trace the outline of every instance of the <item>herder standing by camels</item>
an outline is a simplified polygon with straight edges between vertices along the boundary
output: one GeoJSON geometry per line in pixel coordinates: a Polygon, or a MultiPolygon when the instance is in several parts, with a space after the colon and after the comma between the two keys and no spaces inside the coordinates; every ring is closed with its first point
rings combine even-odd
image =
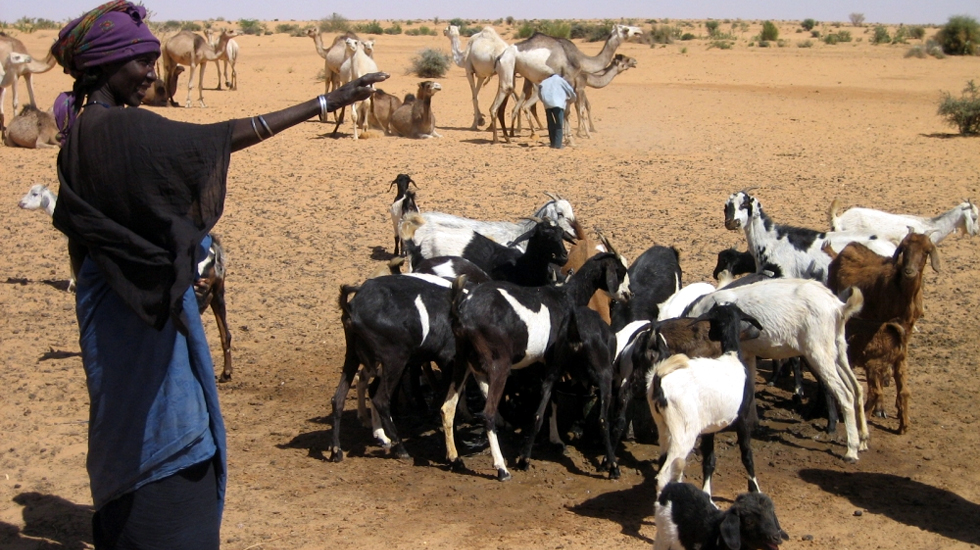
{"type": "Polygon", "coordinates": [[[210,243],[202,243],[222,213],[230,153],[249,147],[305,120],[371,96],[372,85],[388,78],[384,73],[369,74],[330,93],[283,110],[249,118],[204,125],[175,122],[138,107],[148,87],[157,79],[153,66],[160,54],[160,44],[144,23],[145,8],[120,0],[102,5],[68,24],[50,51],[75,81],[72,94],[61,94],[55,106],[59,126],[67,138],[56,164],[61,185],[53,224],[69,237],[69,249],[77,276],[76,303],[83,363],[90,395],[88,470],[94,504],[93,535],[96,548],[152,548],[217,550],[227,474],[225,431],[219,405],[211,358],[195,299],[196,264],[210,243]]]}

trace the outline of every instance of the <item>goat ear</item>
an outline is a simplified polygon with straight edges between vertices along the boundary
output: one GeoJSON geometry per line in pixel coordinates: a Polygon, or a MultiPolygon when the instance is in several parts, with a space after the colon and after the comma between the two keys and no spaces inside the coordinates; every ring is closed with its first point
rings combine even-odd
{"type": "Polygon", "coordinates": [[[725,547],[731,550],[740,550],[740,518],[734,513],[729,512],[725,514],[725,518],[720,525],[720,537],[725,547]]]}
{"type": "Polygon", "coordinates": [[[933,247],[929,254],[931,265],[935,272],[941,272],[941,263],[937,247],[933,247]]]}
{"type": "Polygon", "coordinates": [[[758,330],[763,332],[764,328],[759,321],[750,315],[740,310],[739,311],[741,320],[746,322],[758,329],[758,330]]]}

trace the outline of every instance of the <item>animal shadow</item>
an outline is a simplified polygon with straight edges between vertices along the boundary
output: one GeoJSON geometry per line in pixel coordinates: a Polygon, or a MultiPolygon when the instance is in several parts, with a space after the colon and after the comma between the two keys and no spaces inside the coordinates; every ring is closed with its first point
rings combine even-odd
{"type": "Polygon", "coordinates": [[[582,516],[604,519],[620,524],[622,534],[638,539],[648,544],[653,544],[652,540],[640,533],[641,526],[651,523],[646,519],[652,515],[656,498],[656,475],[645,473],[643,482],[627,489],[604,493],[575,505],[567,507],[571,511],[582,516]]]}
{"type": "Polygon", "coordinates": [[[45,352],[39,359],[38,362],[56,359],[64,359],[74,357],[80,357],[82,352],[56,350],[52,348],[49,348],[49,351],[45,352]]]}
{"type": "Polygon", "coordinates": [[[94,511],[91,506],[76,504],[57,496],[31,492],[26,492],[13,497],[13,501],[23,507],[23,517],[25,525],[22,530],[14,525],[0,522],[0,547],[13,550],[24,549],[52,550],[57,549],[80,550],[91,547],[92,543],[91,528],[94,511]]]}
{"type": "Polygon", "coordinates": [[[388,261],[396,257],[395,255],[386,249],[382,246],[373,246],[371,252],[370,259],[376,261],[388,261]]]}
{"type": "Polygon", "coordinates": [[[980,531],[976,530],[980,522],[980,505],[966,500],[952,492],[930,486],[905,477],[882,473],[842,472],[819,469],[804,469],[799,472],[800,478],[809,483],[815,484],[825,491],[845,497],[853,504],[872,513],[884,515],[900,523],[970,544],[980,544],[980,531]]]}

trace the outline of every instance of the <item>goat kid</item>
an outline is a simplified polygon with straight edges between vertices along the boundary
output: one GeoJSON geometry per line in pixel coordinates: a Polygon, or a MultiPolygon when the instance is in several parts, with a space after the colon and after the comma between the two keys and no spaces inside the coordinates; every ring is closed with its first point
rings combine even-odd
{"type": "Polygon", "coordinates": [[[455,470],[464,467],[455,445],[453,423],[460,390],[471,372],[487,391],[484,419],[498,481],[511,479],[497,439],[495,419],[498,405],[510,370],[523,368],[542,360],[548,365],[553,365],[554,346],[559,332],[573,307],[586,305],[597,288],[607,291],[614,300],[628,300],[630,293],[627,269],[622,258],[610,253],[595,256],[587,261],[579,272],[575,273],[564,286],[522,287],[506,282],[495,282],[479,285],[464,297],[458,284],[454,284],[453,301],[453,326],[458,348],[457,363],[442,409],[442,413],[448,460],[455,470]]]}
{"type": "Polygon", "coordinates": [[[389,192],[394,185],[396,188],[396,196],[391,205],[390,210],[394,234],[394,246],[393,253],[396,255],[405,255],[402,245],[399,230],[403,217],[410,212],[419,212],[415,199],[414,193],[410,193],[409,186],[412,185],[418,187],[408,174],[398,174],[395,179],[389,184],[389,192]]]}

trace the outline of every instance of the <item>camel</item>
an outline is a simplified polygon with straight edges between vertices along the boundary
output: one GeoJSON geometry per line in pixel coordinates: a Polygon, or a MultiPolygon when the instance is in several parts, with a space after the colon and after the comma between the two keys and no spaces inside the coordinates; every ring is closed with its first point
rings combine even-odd
{"type": "MultiPolygon", "coordinates": [[[[346,38],[359,39],[355,33],[349,31],[336,37],[329,48],[324,48],[321,34],[315,29],[308,29],[307,35],[313,38],[317,52],[325,61],[324,67],[325,93],[329,93],[350,80],[350,64],[348,60],[346,38]]],[[[361,41],[364,52],[373,60],[374,39],[361,41]]],[[[335,119],[338,124],[343,124],[344,109],[338,115],[335,110],[335,119]]],[[[325,123],[326,119],[320,121],[325,123]]]]}
{"type": "Polygon", "coordinates": [[[9,147],[40,148],[51,148],[60,146],[60,135],[52,111],[42,111],[32,104],[24,106],[19,114],[13,118],[3,137],[4,144],[9,147]]]}
{"type": "MultiPolygon", "coordinates": [[[[580,73],[580,79],[584,79],[584,87],[581,82],[574,87],[582,90],[576,101],[577,112],[580,120],[587,118],[588,122],[588,132],[594,132],[595,130],[591,117],[591,105],[586,94],[586,87],[601,89],[606,86],[619,74],[631,68],[635,68],[637,64],[637,59],[620,54],[616,54],[611,64],[600,72],[592,73],[580,73]]],[[[530,111],[534,113],[536,119],[536,109],[533,109],[539,99],[536,87],[532,95],[522,105],[524,112],[530,111]]],[[[511,136],[513,137],[514,117],[518,117],[519,113],[515,110],[512,120],[511,136]]],[[[532,137],[534,133],[534,127],[531,126],[532,137]]],[[[525,88],[525,96],[527,91],[525,88]]],[[[530,117],[528,119],[530,125],[530,117]]]]}
{"type": "Polygon", "coordinates": [[[185,70],[183,66],[177,65],[166,78],[166,82],[160,79],[155,80],[147,91],[141,102],[144,105],[161,107],[174,106],[178,106],[177,102],[172,99],[176,92],[178,77],[185,70]]]}
{"type": "MultiPolygon", "coordinates": [[[[371,108],[367,115],[368,116],[366,129],[372,126],[380,128],[388,135],[392,135],[390,122],[393,114],[404,102],[397,97],[387,93],[380,89],[378,89],[372,98],[371,104],[371,108]]],[[[406,103],[410,97],[414,101],[414,96],[407,94],[406,103]]]]}
{"type": "MultiPolygon", "coordinates": [[[[504,140],[509,143],[510,139],[506,132],[503,110],[508,95],[514,93],[514,82],[516,74],[520,74],[536,85],[553,74],[560,74],[571,82],[577,84],[581,82],[579,76],[581,72],[592,73],[600,72],[608,66],[612,60],[616,50],[628,38],[642,34],[642,30],[637,27],[615,24],[601,51],[595,56],[586,56],[569,40],[536,33],[529,38],[506,48],[497,61],[498,91],[490,110],[493,142],[497,142],[497,120],[504,131],[504,140]]],[[[576,94],[580,95],[580,89],[576,88],[576,94]]]]}
{"type": "Polygon", "coordinates": [[[465,69],[467,78],[471,89],[474,112],[474,118],[470,130],[476,130],[485,123],[485,119],[479,107],[478,94],[481,89],[496,72],[495,61],[509,45],[497,33],[492,27],[486,27],[481,31],[470,38],[465,51],[460,51],[459,30],[458,26],[450,25],[444,30],[444,34],[450,39],[454,62],[459,66],[465,69]]]}
{"type": "Polygon", "coordinates": [[[12,87],[12,95],[13,111],[16,115],[20,105],[17,83],[17,79],[22,76],[25,80],[30,101],[30,105],[36,105],[33,84],[33,74],[39,74],[49,71],[56,63],[54,56],[49,52],[43,62],[34,60],[20,40],[0,33],[0,132],[4,127],[4,99],[6,88],[12,87]]]}
{"type": "Polygon", "coordinates": [[[195,70],[199,70],[198,80],[199,100],[201,107],[206,107],[203,97],[203,85],[204,69],[208,61],[217,61],[220,57],[219,52],[223,51],[231,37],[236,36],[237,32],[233,30],[224,30],[220,35],[216,48],[211,46],[205,38],[189,31],[181,31],[166,41],[162,53],[165,75],[170,75],[178,63],[189,67],[188,93],[185,107],[192,107],[191,96],[194,85],[195,70]]]}
{"type": "Polygon", "coordinates": [[[391,121],[391,127],[394,133],[404,137],[417,138],[443,137],[435,130],[435,118],[431,108],[431,99],[434,94],[441,90],[441,85],[433,81],[424,81],[419,84],[416,100],[412,101],[407,101],[392,114],[391,121]]]}
{"type": "MultiPolygon", "coordinates": [[[[342,84],[370,73],[379,72],[378,66],[372,58],[368,56],[361,41],[346,37],[345,41],[347,58],[344,63],[350,66],[349,75],[341,75],[341,77],[347,76],[347,80],[343,80],[342,84]]],[[[353,127],[353,139],[359,139],[358,125],[364,121],[359,119],[358,110],[359,104],[365,115],[372,109],[372,98],[371,97],[359,103],[351,104],[353,127]]],[[[338,118],[333,134],[335,134],[343,121],[343,112],[338,118]]]]}
{"type": "Polygon", "coordinates": [[[219,55],[219,60],[215,62],[218,78],[217,90],[222,90],[222,71],[218,61],[223,62],[224,81],[229,90],[237,90],[237,75],[236,66],[239,49],[238,43],[233,39],[228,40],[223,50],[219,50],[219,46],[218,42],[213,35],[213,31],[206,29],[205,34],[208,41],[219,55]],[[229,63],[231,68],[231,76],[230,80],[228,75],[229,63]]]}

